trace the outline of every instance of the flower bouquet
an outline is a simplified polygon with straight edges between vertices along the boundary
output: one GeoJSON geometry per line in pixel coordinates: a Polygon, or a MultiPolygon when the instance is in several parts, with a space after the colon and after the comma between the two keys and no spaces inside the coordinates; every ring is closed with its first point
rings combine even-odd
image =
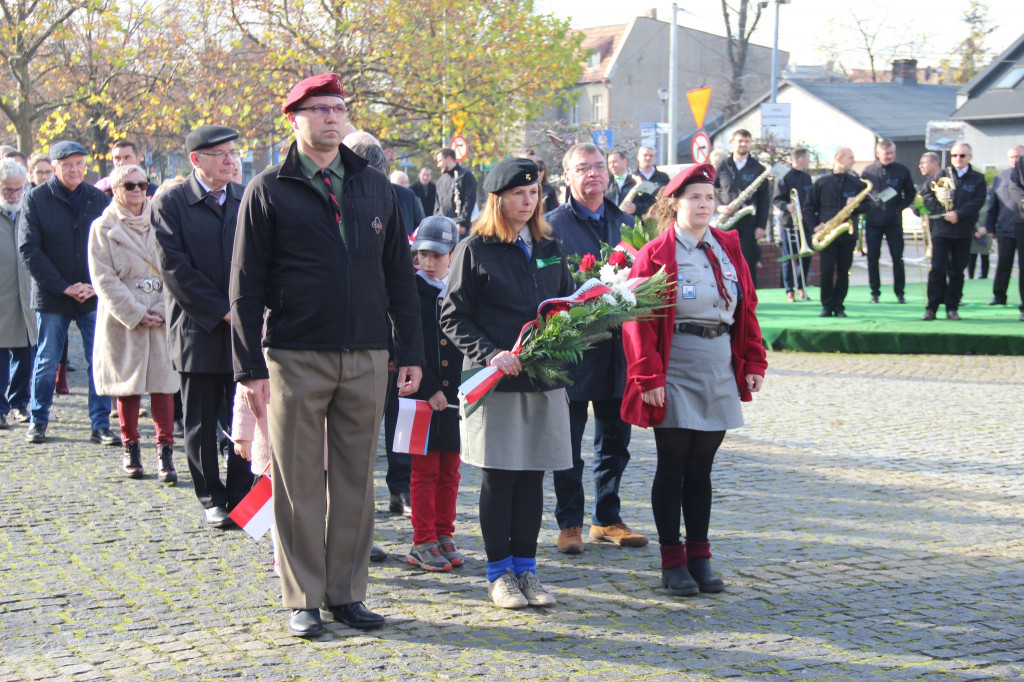
{"type": "MultiPolygon", "coordinates": [[[[628,270],[605,263],[600,270],[601,279],[589,278],[569,297],[549,299],[539,304],[537,317],[524,325],[512,350],[520,358],[523,373],[543,386],[569,382],[565,365],[580,360],[586,350],[611,337],[613,329],[624,322],[646,318],[665,306],[669,289],[666,273],[662,270],[647,278],[628,278],[628,270]]],[[[465,415],[472,414],[504,376],[498,368],[491,366],[466,372],[459,393],[466,406],[465,415]]]]}

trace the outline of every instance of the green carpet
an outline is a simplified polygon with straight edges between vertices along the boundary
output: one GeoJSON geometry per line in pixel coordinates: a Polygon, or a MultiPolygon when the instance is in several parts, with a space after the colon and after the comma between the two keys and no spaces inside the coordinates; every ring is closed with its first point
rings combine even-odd
{"type": "Polygon", "coordinates": [[[920,283],[907,283],[907,305],[896,304],[891,288],[884,291],[879,304],[869,304],[870,290],[865,286],[852,286],[846,299],[847,318],[820,318],[819,290],[813,286],[808,292],[813,301],[788,303],[783,289],[758,289],[759,302],[757,312],[765,343],[773,349],[812,352],[1024,355],[1024,325],[1016,305],[1017,279],[1010,281],[1010,306],[985,306],[992,297],[992,279],[965,281],[964,306],[959,310],[962,320],[957,322],[946,320],[944,308],[940,308],[936,321],[921,321],[926,299],[920,283]]]}

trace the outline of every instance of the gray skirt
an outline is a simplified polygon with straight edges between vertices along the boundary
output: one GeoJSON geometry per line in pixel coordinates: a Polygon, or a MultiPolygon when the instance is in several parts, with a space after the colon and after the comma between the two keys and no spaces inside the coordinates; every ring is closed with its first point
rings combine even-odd
{"type": "Polygon", "coordinates": [[[711,339],[683,333],[674,333],[666,376],[666,418],[654,428],[684,428],[703,431],[720,431],[743,426],[743,421],[740,400],[733,368],[730,336],[726,335],[711,339]]]}
{"type": "Polygon", "coordinates": [[[462,414],[461,444],[461,460],[471,465],[484,468],[525,471],[532,470],[564,470],[572,467],[568,401],[565,388],[541,392],[492,392],[480,407],[468,417],[462,414]]]}

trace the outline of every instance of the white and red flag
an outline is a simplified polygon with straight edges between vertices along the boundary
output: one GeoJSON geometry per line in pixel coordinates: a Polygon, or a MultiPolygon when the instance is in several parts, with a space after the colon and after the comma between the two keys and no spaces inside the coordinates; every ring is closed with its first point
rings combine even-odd
{"type": "Polygon", "coordinates": [[[433,410],[427,401],[404,398],[399,398],[398,414],[392,450],[398,453],[404,453],[426,455],[428,447],[429,429],[433,410]]]}
{"type": "Polygon", "coordinates": [[[248,493],[229,514],[230,518],[257,542],[272,526],[274,521],[272,499],[272,489],[270,477],[264,475],[248,493]]]}

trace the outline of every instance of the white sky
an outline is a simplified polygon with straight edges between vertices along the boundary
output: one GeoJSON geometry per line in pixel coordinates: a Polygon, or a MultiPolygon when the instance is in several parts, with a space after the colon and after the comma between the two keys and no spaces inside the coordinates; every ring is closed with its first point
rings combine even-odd
{"type": "MultiPolygon", "coordinates": [[[[792,0],[790,4],[781,6],[779,48],[791,53],[791,63],[802,65],[824,64],[826,60],[822,45],[838,44],[843,52],[841,60],[847,68],[866,68],[867,61],[864,49],[856,49],[858,34],[854,21],[854,13],[872,33],[879,29],[876,46],[879,53],[891,55],[893,46],[910,44],[898,56],[917,58],[921,67],[938,66],[941,59],[950,55],[968,33],[961,16],[968,6],[968,0],[792,0]]],[[[536,11],[572,18],[572,27],[580,28],[628,22],[633,16],[642,15],[646,8],[656,8],[660,20],[671,21],[672,1],[657,0],[536,0],[536,11]]],[[[995,57],[1024,32],[1020,4],[1015,0],[986,0],[989,22],[997,28],[986,40],[990,58],[995,57]]],[[[678,0],[680,25],[724,35],[724,22],[719,0],[678,0]]],[[[757,43],[771,47],[774,28],[774,1],[762,17],[752,39],[757,43]]],[[[875,67],[886,71],[890,66],[886,62],[875,67]]]]}

